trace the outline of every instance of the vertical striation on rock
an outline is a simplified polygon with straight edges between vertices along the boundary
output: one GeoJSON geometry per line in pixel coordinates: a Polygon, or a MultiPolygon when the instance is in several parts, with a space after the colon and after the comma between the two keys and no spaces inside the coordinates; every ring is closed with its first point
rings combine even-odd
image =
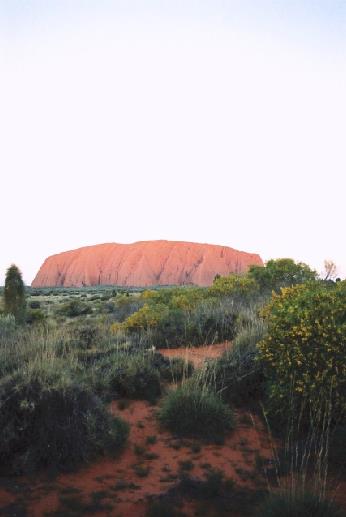
{"type": "Polygon", "coordinates": [[[32,283],[32,287],[52,287],[57,286],[74,287],[101,285],[137,286],[141,287],[153,285],[186,285],[190,284],[202,286],[211,285],[216,274],[225,275],[245,272],[250,265],[264,265],[259,255],[236,250],[225,246],[174,241],[158,240],[160,241],[143,241],[130,244],[110,243],[84,247],[50,256],[44,262],[32,283]]]}

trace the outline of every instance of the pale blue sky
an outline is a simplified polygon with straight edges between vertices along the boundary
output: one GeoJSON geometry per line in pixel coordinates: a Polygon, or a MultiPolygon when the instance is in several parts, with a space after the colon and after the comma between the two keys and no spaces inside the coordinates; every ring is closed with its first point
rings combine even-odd
{"type": "Polygon", "coordinates": [[[221,244],[261,254],[264,259],[287,256],[306,261],[320,271],[325,257],[336,261],[341,275],[346,276],[346,250],[344,245],[346,168],[346,1],[242,0],[160,1],[0,0],[0,186],[1,192],[0,217],[2,224],[0,258],[0,285],[7,265],[15,261],[29,284],[44,258],[53,253],[90,244],[167,238],[221,244]],[[22,204],[18,211],[12,196],[22,204]]]}
{"type": "Polygon", "coordinates": [[[0,0],[1,20],[10,24],[29,24],[45,23],[49,20],[55,24],[63,22],[69,17],[79,20],[89,16],[127,16],[131,18],[147,16],[167,17],[171,18],[201,20],[214,18],[221,19],[226,23],[240,22],[244,25],[253,24],[259,27],[288,28],[309,32],[316,29],[332,37],[338,32],[340,37],[345,38],[346,19],[346,4],[344,0],[208,0],[121,0],[100,0],[96,1],[76,0],[0,0]]]}

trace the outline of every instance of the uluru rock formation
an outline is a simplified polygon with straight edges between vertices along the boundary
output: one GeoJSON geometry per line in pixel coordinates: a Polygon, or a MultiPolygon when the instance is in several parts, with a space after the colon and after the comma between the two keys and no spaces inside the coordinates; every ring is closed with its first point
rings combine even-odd
{"type": "Polygon", "coordinates": [[[225,275],[232,273],[241,273],[246,271],[250,265],[263,265],[260,255],[238,251],[229,247],[206,244],[160,240],[158,241],[145,241],[128,244],[110,243],[84,247],[50,256],[44,262],[32,283],[32,287],[51,287],[56,286],[75,287],[101,285],[136,286],[165,285],[181,285],[192,284],[202,286],[211,285],[216,274],[225,275]]]}

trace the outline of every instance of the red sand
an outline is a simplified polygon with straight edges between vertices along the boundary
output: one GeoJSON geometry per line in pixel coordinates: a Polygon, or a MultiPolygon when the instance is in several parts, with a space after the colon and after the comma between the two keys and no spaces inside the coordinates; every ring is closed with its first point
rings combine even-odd
{"type": "MultiPolygon", "coordinates": [[[[158,408],[144,401],[132,401],[126,409],[120,412],[115,401],[109,406],[112,413],[120,415],[131,424],[129,440],[123,452],[115,459],[105,458],[82,468],[74,473],[60,475],[52,481],[43,475],[34,479],[14,479],[12,484],[29,483],[30,490],[24,497],[5,488],[0,488],[0,508],[22,498],[27,507],[29,517],[40,517],[59,508],[64,513],[64,509],[61,505],[61,491],[75,489],[75,497],[82,502],[90,502],[93,493],[104,491],[102,502],[112,505],[112,509],[91,513],[100,517],[112,516],[117,517],[145,517],[148,496],[163,493],[175,484],[181,468],[180,462],[189,460],[194,466],[189,473],[194,477],[203,478],[205,474],[205,464],[210,464],[212,468],[224,471],[226,477],[234,479],[241,487],[256,488],[261,477],[256,470],[255,459],[258,454],[267,459],[272,457],[271,444],[263,425],[256,416],[244,411],[236,412],[237,426],[234,432],[230,434],[223,445],[207,445],[195,440],[177,440],[168,432],[159,427],[155,414],[158,408]],[[138,467],[149,470],[145,477],[140,477],[138,467]],[[156,436],[156,443],[147,444],[147,437],[156,436]],[[199,444],[201,449],[193,452],[191,445],[199,444]],[[135,446],[144,448],[136,451],[135,446]]],[[[164,350],[166,356],[185,355],[198,366],[205,357],[214,357],[221,354],[230,344],[225,343],[210,347],[170,350],[164,350]]],[[[188,503],[184,507],[185,514],[193,516],[194,512],[193,503],[188,503]]]]}
{"type": "MultiPolygon", "coordinates": [[[[48,481],[33,482],[28,514],[34,517],[39,517],[57,508],[60,489],[73,487],[80,490],[81,498],[87,501],[91,493],[105,489],[110,497],[103,500],[115,506],[113,510],[95,514],[100,516],[113,515],[136,516],[140,517],[145,515],[147,496],[162,493],[175,484],[180,469],[179,462],[189,460],[193,463],[193,468],[190,472],[192,476],[203,479],[205,472],[201,465],[209,463],[212,467],[223,470],[226,476],[234,479],[241,485],[252,486],[251,476],[255,466],[255,451],[266,457],[271,457],[270,445],[258,420],[250,418],[248,424],[241,423],[243,414],[239,412],[237,429],[226,439],[224,445],[201,445],[201,452],[192,452],[191,445],[198,442],[191,440],[175,440],[170,433],[159,428],[155,415],[157,408],[144,401],[132,401],[128,408],[121,412],[121,416],[131,424],[131,431],[129,441],[125,449],[117,459],[103,459],[74,473],[61,475],[55,480],[52,489],[47,493],[48,481]],[[117,491],[113,489],[117,482],[135,483],[139,488],[125,488],[117,491]],[[149,469],[147,477],[139,477],[134,470],[135,464],[149,469]],[[157,440],[155,444],[149,445],[145,442],[148,436],[156,436],[157,440]],[[145,451],[143,455],[136,455],[134,445],[143,447],[145,451]],[[153,453],[152,459],[145,459],[145,453],[153,453]]],[[[114,402],[111,408],[112,412],[120,414],[114,402]]],[[[5,494],[0,492],[1,503],[5,494]]]]}
{"type": "Polygon", "coordinates": [[[231,346],[231,342],[226,342],[219,344],[210,345],[201,347],[191,347],[171,349],[160,349],[159,352],[165,356],[170,358],[175,357],[181,357],[188,361],[194,362],[193,363],[196,368],[202,366],[206,359],[213,359],[218,357],[231,346]]]}

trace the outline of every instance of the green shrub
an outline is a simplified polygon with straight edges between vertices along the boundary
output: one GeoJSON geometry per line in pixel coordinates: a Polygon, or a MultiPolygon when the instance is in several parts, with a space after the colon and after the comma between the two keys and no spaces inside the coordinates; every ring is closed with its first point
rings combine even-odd
{"type": "Polygon", "coordinates": [[[94,364],[89,374],[91,377],[89,380],[98,394],[108,400],[116,398],[127,398],[131,399],[155,401],[161,394],[160,374],[158,369],[153,365],[151,356],[146,355],[142,353],[127,353],[115,352],[103,358],[94,364]]]}
{"type": "Polygon", "coordinates": [[[59,310],[59,314],[63,315],[70,317],[75,317],[92,313],[92,308],[86,303],[79,300],[74,299],[62,305],[59,310]]]}
{"type": "Polygon", "coordinates": [[[216,276],[214,280],[213,285],[209,288],[209,292],[213,295],[222,296],[231,296],[233,300],[250,301],[257,295],[259,289],[257,284],[255,280],[244,275],[232,274],[228,276],[216,276]]]}
{"type": "Polygon", "coordinates": [[[226,434],[234,428],[234,418],[231,409],[223,403],[218,395],[206,387],[202,388],[196,384],[188,381],[175,390],[170,391],[163,401],[162,406],[159,412],[159,421],[172,432],[177,435],[185,437],[197,437],[206,439],[212,441],[222,440],[226,434]]]}
{"type": "Polygon", "coordinates": [[[263,504],[256,515],[259,517],[321,517],[342,517],[342,513],[333,502],[326,500],[322,500],[317,496],[308,492],[301,494],[296,494],[292,495],[288,492],[284,493],[271,494],[263,504]]]}
{"type": "Polygon", "coordinates": [[[297,263],[293,260],[288,258],[281,258],[283,259],[269,260],[264,266],[250,266],[248,274],[248,278],[255,281],[262,293],[271,295],[270,294],[274,291],[278,293],[282,287],[290,287],[295,285],[314,281],[317,277],[316,271],[311,270],[309,266],[303,263],[297,263]]]}
{"type": "Polygon", "coordinates": [[[346,282],[339,282],[331,286],[317,282],[313,284],[300,285],[290,288],[283,289],[280,295],[274,295],[271,301],[264,310],[263,314],[268,324],[268,331],[265,338],[258,344],[259,356],[269,380],[269,409],[278,418],[286,418],[289,402],[293,411],[305,404],[307,413],[317,402],[326,401],[331,403],[334,417],[345,418],[346,399],[346,282]]]}
{"type": "Polygon", "coordinates": [[[18,473],[37,470],[41,468],[68,470],[103,453],[116,453],[126,440],[129,426],[119,418],[112,418],[98,398],[85,387],[74,383],[66,370],[53,361],[49,364],[30,366],[2,379],[0,383],[0,462],[13,472],[18,473]]]}
{"type": "Polygon", "coordinates": [[[111,389],[120,396],[132,399],[145,399],[153,401],[161,394],[160,376],[158,372],[149,365],[145,365],[141,366],[137,363],[133,361],[129,361],[129,364],[124,368],[120,367],[111,377],[110,382],[111,389]]]}

